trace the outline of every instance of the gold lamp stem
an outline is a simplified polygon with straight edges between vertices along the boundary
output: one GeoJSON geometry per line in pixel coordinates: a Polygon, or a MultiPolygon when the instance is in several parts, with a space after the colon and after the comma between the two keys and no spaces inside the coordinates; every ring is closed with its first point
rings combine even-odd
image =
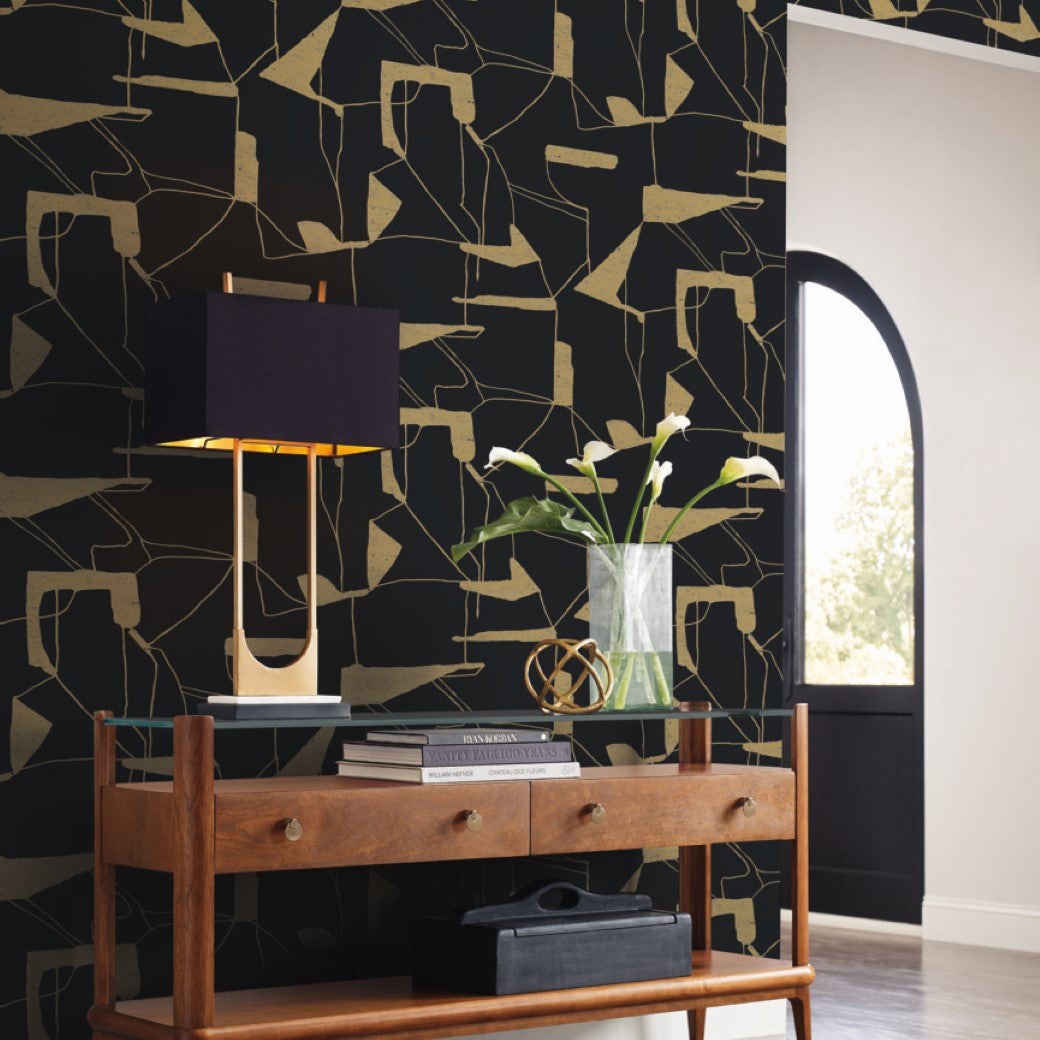
{"type": "Polygon", "coordinates": [[[318,670],[316,544],[316,452],[313,445],[307,445],[307,487],[308,505],[307,522],[308,540],[306,594],[307,602],[307,632],[303,649],[298,659],[285,667],[273,668],[259,662],[249,649],[244,629],[243,601],[244,532],[243,453],[241,440],[235,439],[233,445],[234,523],[233,554],[234,610],[233,625],[233,691],[236,696],[312,696],[317,694],[318,670]]]}

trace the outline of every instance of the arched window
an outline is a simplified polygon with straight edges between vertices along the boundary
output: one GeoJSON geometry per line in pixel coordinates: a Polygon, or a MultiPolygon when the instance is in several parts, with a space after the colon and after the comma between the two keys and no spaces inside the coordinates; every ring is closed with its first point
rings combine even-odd
{"type": "Polygon", "coordinates": [[[900,920],[919,920],[923,889],[922,502],[920,407],[910,361],[893,319],[867,282],[843,263],[817,253],[788,253],[787,561],[786,566],[785,668],[788,699],[809,703],[812,721],[814,837],[809,846],[814,910],[900,920]],[[856,820],[857,837],[851,840],[849,821],[856,820]]]}
{"type": "Polygon", "coordinates": [[[912,686],[919,671],[917,605],[919,598],[919,468],[920,420],[915,383],[903,342],[887,310],[866,282],[843,263],[817,253],[789,253],[791,375],[796,395],[792,410],[797,502],[790,564],[795,572],[793,682],[817,686],[912,686]]]}

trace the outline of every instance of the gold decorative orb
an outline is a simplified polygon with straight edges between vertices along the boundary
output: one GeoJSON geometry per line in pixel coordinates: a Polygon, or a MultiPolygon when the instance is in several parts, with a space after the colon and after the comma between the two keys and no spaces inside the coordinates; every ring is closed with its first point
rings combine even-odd
{"type": "Polygon", "coordinates": [[[525,661],[524,680],[526,688],[545,713],[579,714],[596,711],[603,707],[613,684],[613,671],[607,659],[599,650],[594,639],[588,638],[582,640],[564,639],[548,639],[537,643],[525,661]],[[597,692],[596,700],[587,705],[576,704],[574,697],[584,687],[586,679],[590,678],[597,692]],[[570,679],[570,671],[565,669],[568,664],[577,664],[579,674],[565,691],[557,688],[556,681],[561,674],[570,679]],[[552,648],[554,666],[546,673],[540,659],[552,648]],[[595,666],[600,661],[605,672],[605,683],[595,666]],[[532,667],[536,675],[541,688],[536,688],[532,681],[532,667]]]}

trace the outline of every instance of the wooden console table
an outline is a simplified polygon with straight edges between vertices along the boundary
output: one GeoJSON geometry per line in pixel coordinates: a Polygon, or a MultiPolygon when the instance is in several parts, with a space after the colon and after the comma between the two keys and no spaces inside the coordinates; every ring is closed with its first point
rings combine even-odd
{"type": "Polygon", "coordinates": [[[708,705],[688,705],[680,720],[680,764],[583,769],[581,779],[479,783],[429,786],[328,776],[214,781],[214,720],[204,715],[173,718],[174,770],[173,781],[115,784],[116,726],[133,722],[95,715],[95,995],[88,1019],[96,1040],[413,1040],[687,1010],[692,1040],[702,1040],[707,1007],[779,998],[791,1000],[799,1040],[810,1040],[809,986],[815,975],[807,956],[807,711],[799,704],[792,723],[792,769],[711,764],[708,705]],[[680,906],[694,918],[691,976],[597,987],[490,997],[413,988],[409,978],[386,978],[214,993],[214,876],[221,873],[583,852],[654,846],[680,846],[680,906]],[[793,845],[793,960],[782,961],[711,950],[710,845],[714,843],[786,839],[793,845]],[[173,997],[116,1001],[115,870],[118,865],[173,874],[173,997]]]}

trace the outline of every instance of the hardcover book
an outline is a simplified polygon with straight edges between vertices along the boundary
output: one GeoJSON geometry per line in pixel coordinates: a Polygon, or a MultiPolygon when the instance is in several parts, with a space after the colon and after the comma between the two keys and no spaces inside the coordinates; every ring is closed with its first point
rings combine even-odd
{"type": "Polygon", "coordinates": [[[483,782],[497,780],[522,780],[575,778],[580,775],[580,768],[577,762],[558,762],[494,765],[425,767],[340,761],[337,765],[340,776],[434,784],[462,782],[483,782]]]}
{"type": "Polygon", "coordinates": [[[545,742],[550,740],[550,731],[540,729],[487,729],[465,728],[429,729],[416,728],[407,730],[375,730],[368,732],[366,740],[377,743],[420,745],[466,744],[470,745],[485,744],[508,744],[545,742]]]}
{"type": "Polygon", "coordinates": [[[572,760],[571,743],[565,740],[554,741],[550,740],[538,743],[529,742],[513,744],[460,744],[421,746],[407,746],[361,742],[344,742],[342,756],[345,761],[421,766],[435,766],[501,764],[541,762],[566,762],[572,760]]]}

